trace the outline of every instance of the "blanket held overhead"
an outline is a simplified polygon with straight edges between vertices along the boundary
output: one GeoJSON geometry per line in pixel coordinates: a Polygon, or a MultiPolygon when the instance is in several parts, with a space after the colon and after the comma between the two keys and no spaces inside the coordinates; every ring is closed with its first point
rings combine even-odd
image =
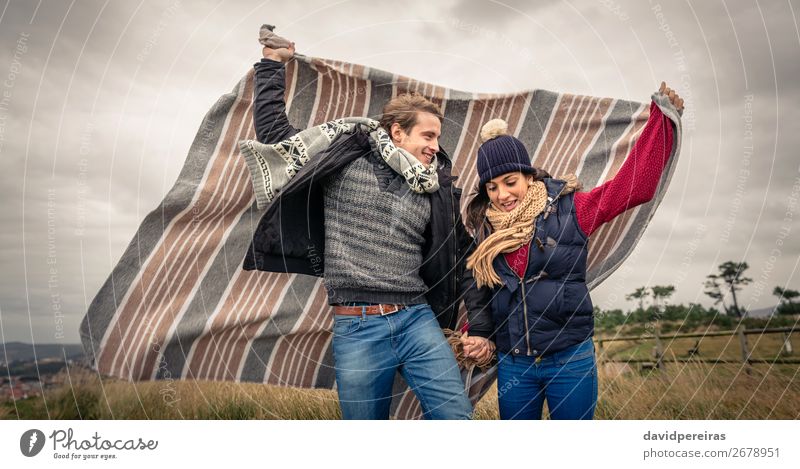
{"type": "MultiPolygon", "coordinates": [[[[331,341],[332,312],[320,277],[242,270],[242,261],[264,208],[258,209],[248,169],[237,142],[255,137],[252,121],[253,70],[249,71],[230,93],[224,95],[209,109],[192,144],[177,181],[157,208],[148,214],[90,306],[80,326],[81,340],[92,367],[102,374],[130,380],[185,379],[257,382],[285,386],[335,388],[331,341]]],[[[441,106],[444,116],[440,145],[452,156],[453,173],[466,194],[478,178],[474,168],[481,125],[494,117],[508,121],[510,132],[524,142],[536,165],[554,175],[577,174],[587,191],[614,176],[648,118],[650,104],[559,93],[536,89],[510,94],[480,94],[458,91],[359,65],[297,55],[287,65],[286,101],[289,119],[294,127],[306,128],[348,116],[378,117],[385,102],[399,93],[416,90],[441,106]]],[[[632,251],[665,192],[678,158],[676,144],[654,200],[628,211],[594,233],[590,245],[588,280],[591,288],[610,275],[632,251]]],[[[422,415],[413,395],[398,379],[392,414],[399,418],[413,418],[422,415]]],[[[470,375],[470,395],[476,401],[493,382],[494,369],[470,375]]],[[[677,121],[675,142],[680,142],[680,125],[677,121]]]]}

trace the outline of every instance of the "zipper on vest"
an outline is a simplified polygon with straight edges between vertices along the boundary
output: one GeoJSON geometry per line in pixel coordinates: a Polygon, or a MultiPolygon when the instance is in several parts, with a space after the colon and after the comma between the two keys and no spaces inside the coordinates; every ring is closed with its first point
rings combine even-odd
{"type": "Polygon", "coordinates": [[[520,284],[522,288],[523,301],[523,312],[525,327],[527,354],[528,356],[532,355],[531,351],[530,338],[530,333],[528,324],[527,303],[526,299],[525,284],[521,277],[520,280],[520,284]]]}
{"type": "MultiPolygon", "coordinates": [[[[451,214],[453,223],[451,228],[453,231],[453,242],[454,246],[453,251],[453,273],[452,292],[451,301],[455,300],[459,295],[457,283],[459,282],[457,278],[459,269],[458,266],[458,249],[459,245],[457,237],[457,233],[458,231],[456,225],[457,220],[456,213],[456,208],[455,204],[456,200],[454,194],[454,187],[452,182],[450,186],[451,200],[451,214]]],[[[457,322],[458,318],[458,308],[454,306],[455,312],[455,316],[454,321],[457,322]]]]}
{"type": "MultiPolygon", "coordinates": [[[[501,254],[508,267],[518,278],[522,293],[523,317],[525,326],[526,354],[529,356],[533,355],[530,342],[530,334],[528,322],[528,316],[526,296],[524,276],[519,276],[514,269],[512,269],[505,258],[505,256],[501,254]]],[[[553,206],[563,193],[567,185],[564,185],[554,199],[549,199],[544,211],[544,219],[548,217],[550,207],[553,206]]],[[[525,269],[526,274],[529,264],[530,252],[533,246],[534,239],[532,239],[528,248],[525,269]]],[[[543,246],[538,238],[535,238],[538,249],[543,250],[543,246]]],[[[547,276],[546,272],[540,272],[533,280],[537,280],[542,277],[542,273],[547,276]]],[[[537,364],[541,360],[541,356],[536,359],[537,364]]]]}
{"type": "MultiPolygon", "coordinates": [[[[518,278],[519,284],[521,288],[522,294],[523,316],[525,328],[525,337],[527,350],[526,351],[526,355],[532,355],[530,341],[530,334],[528,322],[528,316],[526,296],[524,276],[521,276],[513,269],[511,267],[503,254],[500,254],[508,267],[518,278]]],[[[530,253],[532,246],[528,246],[526,258],[525,271],[526,273],[529,263],[530,253]]]]}

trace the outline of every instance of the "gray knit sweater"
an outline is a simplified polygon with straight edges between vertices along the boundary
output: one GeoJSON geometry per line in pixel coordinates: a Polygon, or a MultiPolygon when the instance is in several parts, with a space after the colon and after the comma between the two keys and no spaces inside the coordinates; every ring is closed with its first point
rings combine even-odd
{"type": "Polygon", "coordinates": [[[371,154],[358,158],[324,182],[325,253],[324,280],[330,304],[354,302],[415,304],[425,302],[424,294],[427,288],[419,274],[425,230],[431,214],[429,195],[412,192],[404,179],[385,164],[378,155],[371,154]]]}

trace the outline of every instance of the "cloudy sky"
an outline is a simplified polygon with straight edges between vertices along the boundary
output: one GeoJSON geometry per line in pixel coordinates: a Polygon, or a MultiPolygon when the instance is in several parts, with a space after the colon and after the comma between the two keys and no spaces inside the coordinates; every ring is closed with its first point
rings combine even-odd
{"type": "Polygon", "coordinates": [[[278,32],[294,40],[300,53],[361,63],[457,89],[486,92],[509,92],[533,88],[644,101],[663,79],[685,96],[683,152],[668,193],[633,255],[618,272],[592,292],[595,303],[603,308],[633,308],[623,297],[640,285],[675,284],[675,302],[710,304],[701,283],[722,261],[748,261],[754,282],[740,294],[744,305],[752,309],[774,305],[774,285],[798,289],[800,167],[799,148],[800,42],[797,1],[747,2],[689,0],[682,2],[599,0],[537,2],[451,1],[433,2],[345,1],[335,2],[157,1],[0,1],[0,226],[0,323],[4,341],[78,342],[78,327],[87,307],[148,212],[155,208],[176,178],[204,114],[220,95],[229,91],[260,56],[256,30],[264,21],[278,25],[278,32]]]}

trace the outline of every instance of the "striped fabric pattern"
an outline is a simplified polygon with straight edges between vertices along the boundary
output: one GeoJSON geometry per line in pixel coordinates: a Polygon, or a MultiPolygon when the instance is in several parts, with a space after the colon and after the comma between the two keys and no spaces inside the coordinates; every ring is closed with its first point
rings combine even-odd
{"type": "MultiPolygon", "coordinates": [[[[257,382],[285,386],[333,388],[335,384],[331,344],[332,314],[321,279],[309,276],[241,270],[242,261],[263,210],[257,210],[246,164],[238,149],[237,141],[256,138],[252,122],[253,70],[229,93],[222,96],[207,113],[192,144],[178,180],[156,209],[147,215],[113,271],[92,302],[80,326],[81,340],[93,368],[102,374],[130,380],[186,379],[257,382]]],[[[493,117],[507,120],[510,131],[530,149],[534,165],[555,174],[577,173],[587,190],[613,177],[647,120],[650,107],[642,103],[534,90],[510,94],[477,94],[457,91],[354,64],[297,55],[287,66],[286,102],[289,118],[294,127],[305,128],[346,116],[378,117],[385,102],[402,92],[418,91],[441,106],[444,120],[440,145],[450,153],[459,187],[468,188],[476,181],[475,161],[480,126],[493,117]]],[[[618,217],[594,234],[590,249],[588,280],[592,288],[614,271],[631,252],[663,195],[678,158],[673,154],[654,200],[618,217]]],[[[419,404],[398,377],[393,409],[396,418],[419,418],[419,404]]],[[[493,372],[473,375],[471,397],[478,398],[493,382],[493,372]]]]}

